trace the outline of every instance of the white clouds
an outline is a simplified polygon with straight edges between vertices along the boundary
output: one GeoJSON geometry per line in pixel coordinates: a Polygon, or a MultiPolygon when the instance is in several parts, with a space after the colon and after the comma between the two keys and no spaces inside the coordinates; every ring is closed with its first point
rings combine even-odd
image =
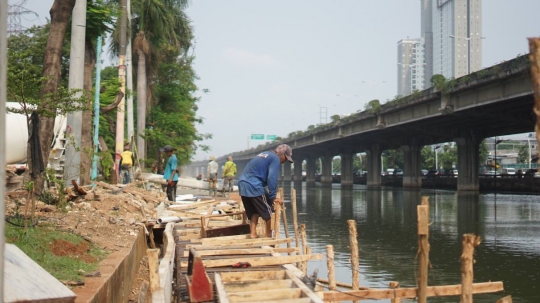
{"type": "Polygon", "coordinates": [[[279,61],[271,56],[266,54],[259,54],[253,53],[243,49],[233,48],[235,47],[229,47],[223,51],[224,56],[233,63],[241,67],[246,68],[271,69],[278,69],[284,67],[284,64],[279,61]]]}

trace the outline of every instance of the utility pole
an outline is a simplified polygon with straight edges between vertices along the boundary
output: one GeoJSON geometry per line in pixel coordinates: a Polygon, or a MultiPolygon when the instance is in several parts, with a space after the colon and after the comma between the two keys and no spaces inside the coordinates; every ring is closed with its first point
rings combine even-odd
{"type": "Polygon", "coordinates": [[[125,94],[126,90],[125,86],[126,82],[126,69],[125,62],[126,46],[127,24],[126,15],[127,0],[121,0],[120,5],[120,18],[119,57],[119,63],[118,74],[121,87],[120,91],[124,94],[117,108],[116,138],[115,143],[115,161],[116,179],[118,183],[120,166],[119,168],[121,154],[124,148],[124,132],[125,110],[125,94]]]}
{"type": "MultiPolygon", "coordinates": [[[[69,80],[68,85],[70,90],[80,90],[74,94],[74,98],[80,98],[82,94],[84,79],[85,36],[86,30],[86,12],[87,0],[77,0],[73,9],[71,37],[70,52],[69,80]]],[[[82,121],[82,111],[68,113],[66,133],[69,139],[66,145],[65,156],[64,180],[66,187],[71,186],[71,180],[76,180],[79,184],[80,174],[80,169],[81,158],[80,154],[82,121]]]]}
{"type": "MultiPolygon", "coordinates": [[[[5,255],[4,251],[5,245],[5,194],[5,170],[6,144],[0,144],[0,171],[0,178],[1,182],[0,187],[0,213],[0,274],[0,294],[4,294],[4,265],[5,255]]],[[[7,47],[0,47],[0,138],[6,138],[6,108],[7,96],[6,92],[7,86],[7,47]]],[[[7,45],[7,1],[0,1],[0,45],[4,46],[7,45]]]]}
{"type": "MultiPolygon", "coordinates": [[[[126,61],[126,70],[127,74],[126,77],[128,94],[127,99],[127,129],[128,141],[132,142],[134,134],[134,121],[133,98],[133,76],[132,69],[133,65],[132,54],[132,47],[131,43],[132,39],[131,35],[131,31],[128,31],[127,36],[126,61]]],[[[131,0],[127,0],[127,6],[126,10],[127,14],[127,23],[131,25],[131,0]]],[[[133,152],[133,146],[130,146],[130,147],[133,152]]]]}

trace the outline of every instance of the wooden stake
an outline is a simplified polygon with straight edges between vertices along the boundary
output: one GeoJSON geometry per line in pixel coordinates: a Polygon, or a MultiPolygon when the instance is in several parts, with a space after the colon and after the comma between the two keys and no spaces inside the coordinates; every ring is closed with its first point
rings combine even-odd
{"type": "Polygon", "coordinates": [[[417,205],[418,231],[418,241],[419,249],[418,247],[419,264],[418,287],[418,303],[427,303],[428,270],[429,262],[429,252],[430,248],[428,238],[429,240],[429,206],[428,202],[429,197],[422,197],[422,205],[417,205]]]}
{"type": "Polygon", "coordinates": [[[462,286],[462,291],[460,299],[460,303],[473,303],[473,276],[474,253],[475,247],[479,245],[481,241],[481,238],[473,234],[464,234],[462,242],[461,268],[462,286]]]}
{"type": "Polygon", "coordinates": [[[328,278],[329,284],[329,290],[335,290],[337,289],[335,276],[334,265],[334,250],[333,245],[326,245],[327,257],[328,278]]]}
{"type": "Polygon", "coordinates": [[[352,279],[352,290],[359,290],[359,251],[357,237],[357,233],[356,224],[355,220],[348,220],[349,236],[350,241],[351,257],[352,279]]]}
{"type": "MultiPolygon", "coordinates": [[[[301,245],[301,250],[302,254],[306,254],[306,246],[307,248],[306,237],[305,224],[301,224],[300,227],[301,245]]],[[[299,268],[302,272],[306,273],[305,263],[301,263],[299,268]]]]}
{"type": "Polygon", "coordinates": [[[275,222],[274,231],[274,237],[275,239],[279,239],[280,237],[280,232],[281,210],[282,206],[278,203],[276,203],[275,205],[274,203],[275,217],[274,224],[275,222]]]}
{"type": "Polygon", "coordinates": [[[504,297],[498,300],[496,303],[512,303],[512,298],[511,296],[507,296],[505,297],[504,297]]]}
{"type": "MultiPolygon", "coordinates": [[[[395,289],[399,288],[399,282],[390,282],[389,285],[391,289],[395,289]]],[[[399,298],[392,298],[391,301],[391,303],[400,303],[403,301],[399,298]]]]}
{"type": "Polygon", "coordinates": [[[150,289],[151,293],[153,293],[160,288],[159,269],[159,249],[148,249],[147,252],[150,280],[150,289]]]}
{"type": "MultiPolygon", "coordinates": [[[[308,261],[303,261],[304,265],[303,265],[305,272],[304,270],[304,274],[307,274],[308,270],[308,261]]],[[[312,253],[312,250],[310,246],[306,246],[306,253],[304,254],[309,255],[313,254],[312,253]]]]}
{"type": "MultiPolygon", "coordinates": [[[[533,111],[536,116],[536,120],[535,129],[537,142],[540,143],[540,38],[529,38],[529,46],[530,52],[529,56],[531,69],[531,80],[533,87],[535,103],[533,111]]],[[[540,151],[540,146],[538,146],[538,150],[540,151]]]]}
{"type": "Polygon", "coordinates": [[[291,191],[291,201],[293,220],[293,225],[295,236],[296,244],[296,248],[299,248],[299,241],[300,243],[298,228],[297,214],[296,195],[296,191],[297,190],[293,189],[291,191]]]}

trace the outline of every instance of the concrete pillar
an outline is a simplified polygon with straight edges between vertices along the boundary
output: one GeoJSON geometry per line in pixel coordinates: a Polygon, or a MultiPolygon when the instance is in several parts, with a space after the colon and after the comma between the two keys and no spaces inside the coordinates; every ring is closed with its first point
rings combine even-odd
{"type": "Polygon", "coordinates": [[[466,138],[456,138],[455,141],[458,147],[458,168],[459,172],[457,180],[457,191],[479,191],[479,179],[478,175],[479,165],[479,151],[480,139],[476,137],[468,137],[466,138]]]}
{"type": "Polygon", "coordinates": [[[332,155],[326,155],[322,157],[321,158],[321,170],[322,168],[321,175],[321,184],[332,184],[332,161],[334,156],[332,155]]]}
{"type": "Polygon", "coordinates": [[[244,169],[246,165],[249,161],[245,162],[247,161],[237,161],[239,162],[235,162],[237,166],[237,180],[240,177],[243,172],[244,169]]]}
{"type": "Polygon", "coordinates": [[[302,166],[303,160],[295,160],[293,171],[294,171],[294,176],[293,180],[296,182],[301,182],[302,180],[302,166]]]}
{"type": "Polygon", "coordinates": [[[401,148],[403,151],[404,157],[403,180],[403,188],[421,188],[422,183],[421,180],[421,156],[421,149],[418,144],[409,144],[411,145],[402,146],[401,148]]]}
{"type": "Polygon", "coordinates": [[[285,181],[289,181],[289,183],[292,179],[292,175],[291,177],[292,171],[291,163],[287,161],[286,162],[282,164],[283,172],[282,176],[283,176],[282,180],[285,181]]]}
{"type": "Polygon", "coordinates": [[[307,185],[311,185],[315,184],[315,161],[316,159],[312,157],[308,157],[310,158],[306,158],[306,183],[307,185]]]}
{"type": "Polygon", "coordinates": [[[381,187],[381,176],[382,166],[381,159],[382,149],[379,144],[374,144],[366,151],[367,157],[367,166],[368,170],[367,177],[367,187],[372,188],[381,187]]]}
{"type": "Polygon", "coordinates": [[[353,184],[353,156],[354,156],[352,152],[345,152],[340,154],[341,160],[341,183],[342,187],[351,187],[353,184]]]}

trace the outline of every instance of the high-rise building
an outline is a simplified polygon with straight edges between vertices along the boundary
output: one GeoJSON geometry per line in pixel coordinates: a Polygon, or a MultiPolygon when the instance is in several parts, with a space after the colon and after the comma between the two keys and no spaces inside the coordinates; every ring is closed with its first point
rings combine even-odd
{"type": "Polygon", "coordinates": [[[424,75],[424,68],[425,64],[424,59],[424,41],[421,37],[417,39],[404,39],[398,42],[397,65],[397,72],[398,94],[403,96],[411,94],[414,90],[423,90],[425,78],[424,75]]]}
{"type": "Polygon", "coordinates": [[[421,0],[421,24],[422,36],[425,41],[426,77],[428,84],[432,74],[441,74],[447,78],[457,78],[476,71],[482,68],[482,0],[421,0]]]}

